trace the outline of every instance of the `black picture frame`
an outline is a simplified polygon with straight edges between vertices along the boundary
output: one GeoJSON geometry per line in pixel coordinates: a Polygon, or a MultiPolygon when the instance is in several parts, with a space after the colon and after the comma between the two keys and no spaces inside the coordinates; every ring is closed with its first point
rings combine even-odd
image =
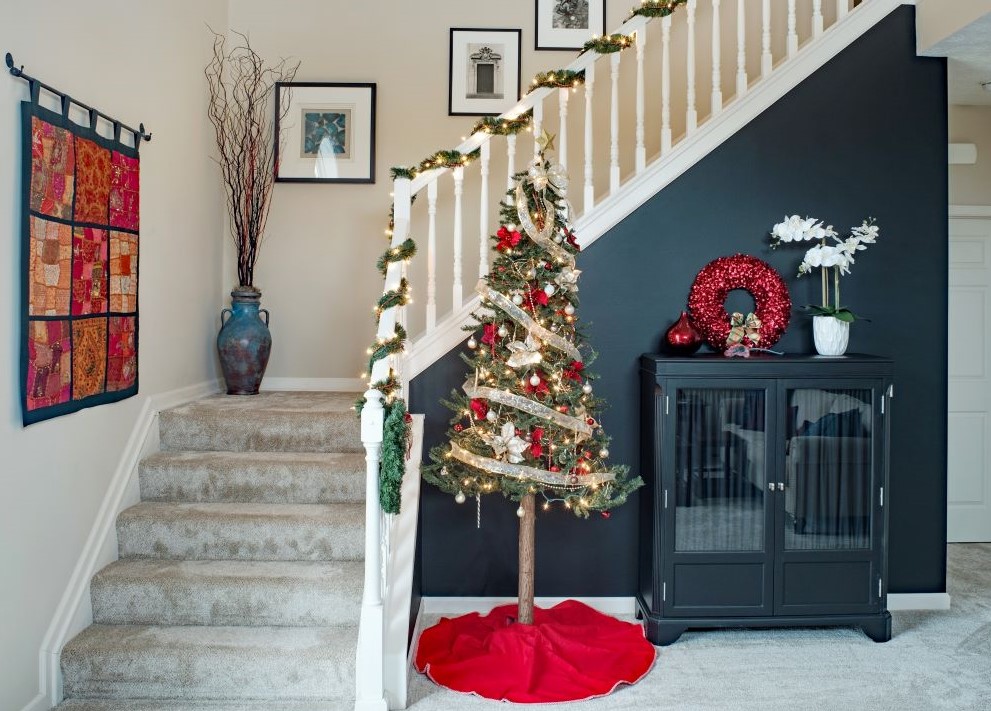
{"type": "Polygon", "coordinates": [[[522,43],[522,30],[507,28],[451,28],[449,38],[449,71],[448,116],[485,116],[500,115],[514,106],[522,98],[521,67],[522,43]],[[483,45],[477,52],[482,53],[489,44],[503,46],[502,55],[492,53],[497,59],[493,62],[476,62],[477,71],[475,77],[470,77],[471,46],[483,45]],[[481,95],[479,91],[470,92],[471,82],[482,78],[481,64],[493,64],[491,77],[486,73],[484,79],[491,79],[493,89],[492,96],[481,95]],[[504,64],[502,69],[497,68],[500,57],[504,64]]]}
{"type": "Polygon", "coordinates": [[[365,82],[278,82],[275,86],[275,140],[274,161],[275,183],[322,183],[375,184],[375,149],[377,84],[365,82]],[[321,155],[313,141],[322,134],[321,146],[332,146],[332,153],[321,155]],[[326,121],[341,125],[344,130],[329,131],[326,121]],[[285,124],[281,117],[287,96],[290,104],[286,111],[285,124]],[[284,127],[286,131],[284,146],[279,139],[284,127]]]}
{"type": "Polygon", "coordinates": [[[535,0],[535,50],[540,51],[550,50],[577,51],[583,48],[584,43],[596,35],[606,35],[606,0],[535,0]],[[585,4],[588,15],[588,27],[574,28],[556,28],[551,24],[556,5],[565,2],[579,2],[585,4]]]}

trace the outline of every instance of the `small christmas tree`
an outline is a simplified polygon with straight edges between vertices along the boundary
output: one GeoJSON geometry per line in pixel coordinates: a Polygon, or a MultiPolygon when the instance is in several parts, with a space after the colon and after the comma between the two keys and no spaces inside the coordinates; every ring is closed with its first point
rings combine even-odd
{"type": "Polygon", "coordinates": [[[628,479],[626,467],[607,465],[609,441],[597,419],[604,402],[593,395],[592,374],[586,369],[595,356],[586,346],[577,318],[579,275],[574,259],[580,248],[567,222],[567,177],[562,168],[546,161],[545,153],[553,148],[553,138],[544,133],[539,142],[541,150],[527,172],[515,175],[515,185],[501,206],[501,228],[492,236],[497,254],[489,274],[477,287],[484,308],[472,315],[477,322],[467,344],[473,353],[462,357],[471,369],[463,388],[446,405],[454,411],[448,443],[434,448],[423,477],[463,503],[467,497],[497,492],[520,503],[518,622],[533,623],[534,533],[535,495],[542,495],[545,509],[557,500],[577,516],[586,517],[593,511],[604,512],[625,502],[629,493],[643,484],[640,478],[628,479]]]}

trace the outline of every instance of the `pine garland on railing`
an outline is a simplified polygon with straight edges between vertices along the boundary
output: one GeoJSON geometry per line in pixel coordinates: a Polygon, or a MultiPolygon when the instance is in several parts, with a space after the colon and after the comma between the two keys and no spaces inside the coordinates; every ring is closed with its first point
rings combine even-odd
{"type": "Polygon", "coordinates": [[[633,8],[628,19],[638,16],[650,18],[665,17],[673,14],[679,5],[686,4],[688,0],[642,0],[642,4],[638,7],[633,8]]]}
{"type": "Polygon", "coordinates": [[[411,238],[407,238],[402,244],[394,248],[390,247],[379,258],[376,265],[380,274],[385,278],[389,263],[404,261],[409,262],[415,254],[417,249],[415,241],[411,238]]]}
{"type": "Polygon", "coordinates": [[[625,50],[634,44],[634,39],[633,35],[613,34],[594,38],[586,42],[583,47],[581,54],[591,51],[601,54],[609,54],[625,50]]]}
{"type": "Polygon", "coordinates": [[[515,135],[531,127],[532,121],[532,109],[514,118],[510,118],[487,116],[482,118],[475,124],[471,130],[472,134],[481,132],[489,134],[502,136],[515,135]]]}
{"type": "Polygon", "coordinates": [[[396,324],[393,337],[388,339],[378,339],[367,351],[370,356],[369,361],[369,371],[371,371],[376,362],[391,355],[402,351],[408,334],[402,325],[396,324]]]}
{"type": "Polygon", "coordinates": [[[383,312],[391,308],[405,305],[411,302],[410,293],[410,288],[407,278],[402,278],[398,288],[384,292],[377,302],[375,309],[377,318],[380,318],[383,312]]]}
{"type": "Polygon", "coordinates": [[[574,88],[585,83],[585,71],[581,70],[577,71],[564,69],[551,71],[538,73],[532,81],[531,86],[527,93],[529,93],[539,88],[574,88]]]}
{"type": "Polygon", "coordinates": [[[411,431],[410,420],[404,400],[398,399],[386,406],[379,482],[381,507],[386,514],[399,514],[401,506],[401,488],[405,467],[405,463],[411,431]]]}

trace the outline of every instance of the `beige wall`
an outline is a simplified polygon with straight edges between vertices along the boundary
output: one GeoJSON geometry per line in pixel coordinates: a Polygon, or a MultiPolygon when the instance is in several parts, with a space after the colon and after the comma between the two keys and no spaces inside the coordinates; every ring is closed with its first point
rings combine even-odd
{"type": "Polygon", "coordinates": [[[215,339],[221,264],[219,182],[209,155],[211,141],[204,115],[205,91],[200,75],[210,48],[204,21],[223,27],[227,8],[222,0],[170,0],[166,2],[34,0],[4,4],[0,26],[0,48],[11,51],[28,72],[132,125],[143,121],[155,137],[142,147],[140,290],[140,396],[23,428],[20,424],[18,370],[19,357],[20,101],[27,96],[26,84],[3,73],[0,81],[0,216],[4,230],[0,248],[3,287],[0,311],[0,453],[0,572],[0,710],[19,711],[38,692],[38,650],[87,537],[144,397],[215,377],[211,342],[215,339]]]}
{"type": "Polygon", "coordinates": [[[967,106],[951,105],[949,113],[949,135],[951,143],[972,143],[977,145],[977,165],[951,165],[949,169],[949,191],[950,203],[956,205],[991,205],[991,106],[967,106]]]}
{"type": "Polygon", "coordinates": [[[936,44],[962,29],[981,17],[991,12],[991,0],[918,0],[917,5],[917,45],[920,53],[926,53],[936,44]]]}

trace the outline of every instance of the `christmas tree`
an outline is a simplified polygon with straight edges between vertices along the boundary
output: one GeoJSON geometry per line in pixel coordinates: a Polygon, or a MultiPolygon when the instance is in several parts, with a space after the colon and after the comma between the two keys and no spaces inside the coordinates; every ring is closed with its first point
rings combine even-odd
{"type": "Polygon", "coordinates": [[[609,440],[597,419],[604,402],[593,394],[593,375],[586,369],[594,358],[577,320],[579,270],[574,259],[580,248],[568,223],[567,178],[562,167],[550,164],[544,154],[553,148],[553,138],[544,133],[538,142],[541,150],[527,171],[514,176],[515,185],[501,205],[501,226],[493,238],[496,254],[490,273],[477,286],[483,308],[472,315],[477,322],[467,344],[471,352],[462,356],[470,370],[461,392],[455,392],[447,406],[455,412],[448,435],[449,443],[435,447],[423,477],[462,503],[469,497],[498,492],[519,503],[520,533],[519,623],[531,624],[533,620],[533,585],[535,498],[541,495],[545,509],[557,502],[581,518],[619,506],[643,481],[628,477],[626,467],[607,465],[609,440]]]}

